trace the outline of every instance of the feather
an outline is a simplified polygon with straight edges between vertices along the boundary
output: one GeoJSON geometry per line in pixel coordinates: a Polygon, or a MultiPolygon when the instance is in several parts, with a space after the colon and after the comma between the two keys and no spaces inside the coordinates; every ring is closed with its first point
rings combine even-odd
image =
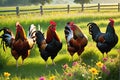
{"type": "Polygon", "coordinates": [[[30,24],[32,25],[30,26],[27,34],[28,39],[32,39],[35,43],[35,39],[36,27],[34,24],[30,24]]]}

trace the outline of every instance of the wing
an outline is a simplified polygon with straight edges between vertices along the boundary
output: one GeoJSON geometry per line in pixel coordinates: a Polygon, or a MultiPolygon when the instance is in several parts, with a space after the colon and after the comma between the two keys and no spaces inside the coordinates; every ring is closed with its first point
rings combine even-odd
{"type": "Polygon", "coordinates": [[[62,43],[53,38],[53,40],[48,44],[47,45],[45,49],[46,51],[51,53],[55,53],[59,52],[59,51],[62,47],[62,43]]]}

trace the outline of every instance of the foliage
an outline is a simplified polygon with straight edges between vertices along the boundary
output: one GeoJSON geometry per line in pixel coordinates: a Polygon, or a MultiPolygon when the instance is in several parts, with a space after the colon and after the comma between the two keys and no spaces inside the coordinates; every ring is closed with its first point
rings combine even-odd
{"type": "Polygon", "coordinates": [[[119,61],[120,55],[118,55],[117,58],[108,60],[109,61],[106,61],[107,66],[108,66],[111,73],[110,72],[109,76],[105,76],[106,78],[106,80],[109,80],[107,79],[111,80],[115,80],[119,79],[120,71],[119,73],[120,69],[120,59],[119,61]]]}
{"type": "MultiPolygon", "coordinates": [[[[112,80],[116,79],[115,80],[119,78],[119,69],[118,71],[120,64],[118,65],[119,58],[119,54],[117,58],[104,58],[100,61],[95,62],[95,65],[88,65],[81,60],[82,61],[75,61],[71,64],[73,65],[70,65],[66,63],[62,65],[63,71],[63,73],[61,74],[56,71],[56,73],[54,74],[50,74],[47,76],[43,75],[42,77],[42,74],[39,78],[39,80],[80,80],[78,79],[83,80],[109,80],[107,79],[112,80]],[[118,70],[113,70],[113,69],[117,69],[118,70]]],[[[4,72],[2,78],[0,79],[6,79],[6,80],[10,79],[11,80],[10,78],[11,74],[8,72],[4,72]]],[[[18,78],[16,77],[13,78],[19,79],[19,76],[18,78]]]]}
{"type": "Polygon", "coordinates": [[[49,3],[53,0],[30,0],[31,3],[35,4],[39,4],[39,3],[43,5],[47,3],[49,3]]]}
{"type": "Polygon", "coordinates": [[[2,49],[0,54],[0,70],[3,69],[6,64],[6,65],[9,59],[9,57],[3,54],[5,54],[5,52],[4,53],[2,49]],[[4,56],[4,57],[3,57],[4,56]]]}
{"type": "Polygon", "coordinates": [[[0,0],[0,6],[16,6],[23,5],[36,4],[40,4],[44,5],[44,4],[52,2],[52,0],[0,0]]]}
{"type": "Polygon", "coordinates": [[[61,67],[63,67],[63,71],[64,71],[62,75],[59,75],[58,73],[54,76],[56,76],[56,80],[80,80],[78,79],[83,80],[109,80],[107,79],[111,80],[115,80],[113,79],[117,80],[119,77],[119,69],[118,71],[120,64],[118,66],[119,57],[115,58],[103,58],[103,59],[102,61],[98,61],[94,64],[96,65],[87,65],[86,63],[77,61],[73,62],[71,67],[67,64],[65,64],[61,67]],[[117,69],[115,70],[112,69],[117,69]]]}
{"type": "Polygon", "coordinates": [[[82,4],[89,3],[93,0],[74,0],[75,4],[76,3],[82,4]]]}
{"type": "Polygon", "coordinates": [[[62,66],[63,73],[61,74],[56,71],[56,73],[54,74],[50,74],[47,76],[44,75],[39,77],[39,80],[80,80],[78,79],[83,80],[109,80],[107,79],[112,80],[116,79],[115,80],[119,78],[119,70],[117,71],[115,70],[115,72],[113,69],[120,69],[119,68],[118,66],[120,66],[119,64],[117,67],[114,68],[113,65],[114,64],[118,63],[119,58],[118,57],[116,58],[104,58],[100,61],[95,62],[95,65],[88,65],[81,60],[82,61],[74,61],[72,64],[72,65],[66,63],[63,65],[62,66]],[[110,77],[110,76],[114,76],[115,77],[110,77]],[[113,74],[113,70],[114,72],[113,74]]]}

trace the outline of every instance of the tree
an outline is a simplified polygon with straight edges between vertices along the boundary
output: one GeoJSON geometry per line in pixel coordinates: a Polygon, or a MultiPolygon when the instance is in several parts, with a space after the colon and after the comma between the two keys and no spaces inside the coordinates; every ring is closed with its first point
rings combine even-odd
{"type": "Polygon", "coordinates": [[[4,5],[5,4],[7,0],[0,0],[0,5],[4,5]]]}
{"type": "Polygon", "coordinates": [[[84,4],[86,3],[89,3],[93,0],[74,0],[75,3],[77,3],[81,4],[82,10],[83,12],[84,8],[84,4]]]}
{"type": "Polygon", "coordinates": [[[52,0],[31,0],[31,3],[36,4],[40,4],[44,5],[44,4],[52,2],[52,0]]]}
{"type": "Polygon", "coordinates": [[[74,0],[75,4],[76,3],[82,4],[89,3],[93,0],[74,0]]]}
{"type": "Polygon", "coordinates": [[[44,5],[44,4],[52,2],[54,0],[0,0],[0,6],[13,6],[26,5],[35,4],[39,4],[44,5]]]}

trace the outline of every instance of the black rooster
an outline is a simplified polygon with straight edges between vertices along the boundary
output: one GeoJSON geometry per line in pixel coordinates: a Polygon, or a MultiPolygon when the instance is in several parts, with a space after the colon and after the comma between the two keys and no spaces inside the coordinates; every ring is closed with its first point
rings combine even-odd
{"type": "Polygon", "coordinates": [[[99,28],[97,24],[95,23],[88,23],[87,27],[88,25],[89,27],[89,31],[90,35],[92,35],[93,42],[94,40],[97,44],[96,45],[99,50],[103,53],[103,57],[105,52],[107,54],[110,50],[111,52],[111,50],[118,42],[118,37],[116,33],[115,34],[114,24],[114,20],[113,19],[109,19],[110,22],[109,22],[105,33],[102,33],[99,28]]]}
{"type": "Polygon", "coordinates": [[[54,64],[55,64],[53,60],[54,60],[54,59],[57,55],[59,51],[60,51],[62,47],[62,43],[61,43],[55,39],[53,37],[53,40],[48,44],[47,45],[46,41],[44,37],[44,35],[41,31],[37,31],[36,34],[36,42],[38,46],[39,50],[41,54],[40,54],[43,59],[44,59],[46,63],[46,68],[47,66],[47,61],[48,57],[51,57],[53,65],[54,64]]]}

